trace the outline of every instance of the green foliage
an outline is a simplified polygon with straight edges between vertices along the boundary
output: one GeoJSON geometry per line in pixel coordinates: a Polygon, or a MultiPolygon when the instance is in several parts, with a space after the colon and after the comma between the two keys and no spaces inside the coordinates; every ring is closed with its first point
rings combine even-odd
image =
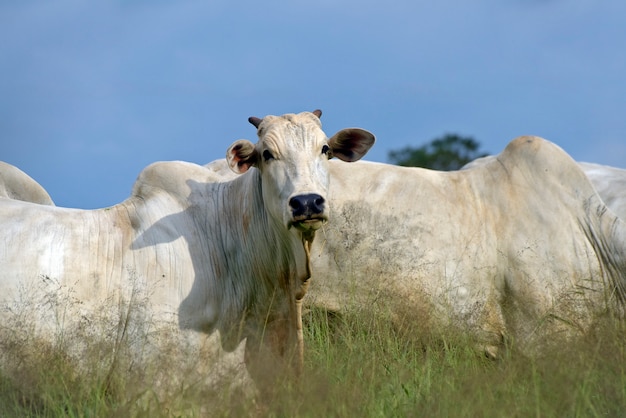
{"type": "Polygon", "coordinates": [[[398,165],[420,167],[438,170],[457,170],[466,164],[477,158],[485,156],[489,154],[479,151],[480,144],[471,137],[464,137],[454,134],[447,134],[442,137],[435,139],[428,144],[415,148],[408,146],[400,150],[394,151],[390,151],[388,155],[391,163],[398,165]]]}

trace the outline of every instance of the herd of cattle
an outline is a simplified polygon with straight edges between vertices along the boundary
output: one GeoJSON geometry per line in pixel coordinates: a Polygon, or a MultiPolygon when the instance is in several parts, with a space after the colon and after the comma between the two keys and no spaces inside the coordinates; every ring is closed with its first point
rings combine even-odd
{"type": "Polygon", "coordinates": [[[626,314],[626,170],[575,162],[555,144],[537,137],[518,137],[499,155],[478,160],[459,171],[445,172],[360,161],[374,143],[374,135],[358,128],[343,129],[329,139],[321,129],[320,111],[248,119],[257,129],[258,143],[239,139],[227,149],[226,158],[202,166],[181,162],[158,162],[141,171],[128,199],[114,206],[93,211],[56,207],[43,187],[12,165],[0,164],[0,313],[5,321],[28,296],[48,300],[70,295],[77,305],[49,304],[38,325],[42,335],[66,324],[58,318],[84,318],[110,300],[131,300],[139,291],[152,323],[169,325],[177,337],[193,344],[206,343],[206,336],[218,335],[223,348],[231,352],[245,340],[245,364],[255,380],[282,367],[301,369],[303,352],[302,302],[340,312],[349,304],[385,303],[398,321],[427,331],[455,327],[469,333],[482,353],[496,358],[508,339],[524,350],[535,351],[555,340],[586,332],[600,316],[611,315],[621,318],[626,314]]]}

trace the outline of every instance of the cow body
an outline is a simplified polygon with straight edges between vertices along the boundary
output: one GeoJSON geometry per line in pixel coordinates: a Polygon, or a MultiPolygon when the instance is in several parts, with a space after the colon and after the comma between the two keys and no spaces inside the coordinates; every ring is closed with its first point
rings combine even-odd
{"type": "Polygon", "coordinates": [[[547,336],[575,334],[588,328],[596,316],[608,312],[622,316],[626,294],[626,226],[604,204],[577,164],[556,145],[536,137],[520,137],[510,143],[502,154],[485,164],[469,170],[444,172],[366,162],[357,163],[348,174],[341,165],[331,164],[332,221],[325,226],[312,250],[313,282],[308,302],[340,311],[350,299],[363,307],[378,301],[390,307],[398,321],[416,324],[419,328],[439,329],[451,326],[470,332],[489,356],[496,356],[506,336],[523,347],[536,348],[550,340],[547,336]]]}
{"type": "MultiPolygon", "coordinates": [[[[59,330],[84,327],[83,319],[89,322],[100,312],[119,309],[135,301],[136,320],[151,328],[149,335],[168,335],[174,346],[184,346],[183,339],[193,345],[219,333],[223,347],[231,351],[245,338],[249,370],[257,364],[298,363],[296,354],[301,348],[298,338],[296,299],[301,297],[310,273],[307,248],[327,215],[328,155],[332,152],[340,154],[355,150],[347,162],[360,158],[373,143],[374,137],[365,131],[354,129],[341,131],[329,140],[322,131],[318,112],[271,117],[250,119],[258,129],[259,143],[239,140],[228,149],[228,163],[240,176],[228,182],[218,182],[214,173],[204,167],[182,162],[154,163],[141,173],[128,200],[109,208],[94,210],[69,209],[9,200],[0,201],[0,276],[1,300],[5,322],[24,306],[36,305],[37,329],[58,334],[59,330]],[[306,206],[311,195],[323,200],[313,210],[306,206]]],[[[202,360],[197,368],[211,367],[202,360]]]]}

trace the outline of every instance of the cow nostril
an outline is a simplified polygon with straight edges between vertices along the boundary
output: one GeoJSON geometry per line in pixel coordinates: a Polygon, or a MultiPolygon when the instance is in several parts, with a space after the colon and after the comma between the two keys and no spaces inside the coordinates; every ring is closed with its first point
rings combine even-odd
{"type": "Polygon", "coordinates": [[[297,197],[292,197],[289,202],[290,207],[291,207],[294,212],[297,211],[301,210],[303,204],[300,196],[295,196],[297,197]]]}
{"type": "Polygon", "coordinates": [[[323,197],[317,194],[306,194],[292,197],[289,202],[289,204],[292,209],[292,213],[294,217],[309,217],[323,213],[325,200],[323,197]]]}

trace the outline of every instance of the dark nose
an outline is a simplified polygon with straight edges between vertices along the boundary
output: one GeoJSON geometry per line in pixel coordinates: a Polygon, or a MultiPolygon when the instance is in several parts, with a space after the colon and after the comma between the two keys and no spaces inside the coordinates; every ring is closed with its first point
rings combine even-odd
{"type": "Polygon", "coordinates": [[[292,209],[292,214],[294,218],[308,218],[323,213],[325,200],[323,197],[317,194],[304,194],[292,197],[289,202],[290,206],[292,209]]]}

